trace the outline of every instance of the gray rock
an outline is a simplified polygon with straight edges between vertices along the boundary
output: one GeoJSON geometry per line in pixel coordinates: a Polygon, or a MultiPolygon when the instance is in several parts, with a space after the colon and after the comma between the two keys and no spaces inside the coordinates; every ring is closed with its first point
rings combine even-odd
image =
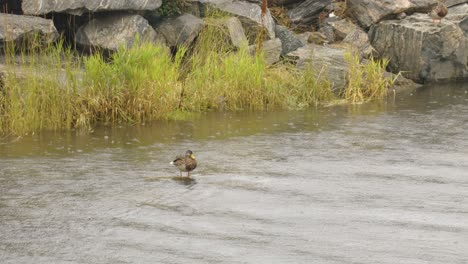
{"type": "Polygon", "coordinates": [[[371,27],[369,34],[372,46],[375,48],[381,57],[385,57],[390,59],[389,68],[392,72],[397,72],[401,71],[404,76],[417,82],[444,81],[464,78],[468,78],[468,41],[466,32],[461,27],[467,23],[467,13],[462,18],[458,15],[448,15],[440,24],[436,24],[425,14],[415,14],[402,20],[396,20],[384,21],[371,27]]]}
{"type": "Polygon", "coordinates": [[[468,3],[468,0],[446,0],[446,6],[449,7],[455,6],[458,5],[465,3],[468,3]]]}
{"type": "Polygon", "coordinates": [[[326,36],[328,43],[332,43],[335,42],[335,32],[333,27],[327,23],[326,23],[319,29],[319,33],[320,32],[326,36]]]}
{"type": "Polygon", "coordinates": [[[53,0],[22,0],[22,8],[24,13],[32,15],[41,15],[54,12],[59,13],[67,13],[77,15],[81,15],[86,12],[110,11],[123,10],[154,10],[160,7],[162,3],[162,0],[134,0],[130,1],[126,0],[114,0],[110,1],[96,0],[59,0],[61,1],[53,0]]]}
{"type": "MultiPolygon", "coordinates": [[[[281,6],[295,4],[301,3],[304,0],[268,0],[269,7],[270,6],[281,6]]],[[[261,0],[260,1],[261,3],[261,0]]]]}
{"type": "Polygon", "coordinates": [[[202,29],[204,24],[203,20],[190,14],[182,14],[182,15],[165,19],[163,22],[155,27],[156,31],[164,36],[166,40],[168,45],[172,47],[183,45],[189,46],[191,44],[202,29]]]}
{"type": "Polygon", "coordinates": [[[129,47],[133,45],[138,35],[141,40],[153,42],[161,41],[154,30],[142,16],[133,14],[106,14],[108,15],[93,19],[78,29],[75,37],[77,44],[85,47],[100,48],[108,50],[117,50],[122,45],[129,47]]]}
{"type": "Polygon", "coordinates": [[[333,28],[335,35],[335,39],[336,41],[340,41],[344,39],[347,35],[356,30],[360,28],[351,22],[345,19],[341,19],[337,21],[328,22],[327,24],[328,24],[333,28]]]}
{"type": "MultiPolygon", "coordinates": [[[[282,44],[280,39],[279,38],[275,38],[275,39],[264,41],[262,47],[263,55],[264,53],[266,63],[269,65],[273,64],[279,61],[282,50],[282,44]]],[[[254,55],[256,51],[256,45],[251,45],[250,47],[249,45],[249,50],[252,55],[254,55]]]]}
{"type": "Polygon", "coordinates": [[[281,40],[282,44],[282,53],[280,54],[284,55],[301,47],[305,45],[305,43],[297,36],[287,28],[283,26],[279,25],[276,25],[275,29],[275,33],[277,37],[281,40]]]}
{"type": "MultiPolygon", "coordinates": [[[[268,6],[280,6],[294,4],[302,2],[304,0],[268,0],[268,6]]],[[[247,0],[245,1],[259,4],[263,3],[262,2],[262,0],[247,0]]]]}
{"type": "Polygon", "coordinates": [[[459,5],[449,8],[449,14],[452,15],[466,15],[468,12],[468,4],[463,4],[459,5]]]}
{"type": "Polygon", "coordinates": [[[0,50],[6,43],[11,42],[20,45],[24,42],[37,36],[40,44],[46,45],[48,43],[54,42],[58,37],[59,35],[54,25],[52,20],[37,17],[7,14],[0,13],[0,50]]]}
{"type": "Polygon", "coordinates": [[[368,36],[368,34],[361,29],[360,28],[356,28],[355,30],[347,34],[345,38],[343,40],[344,43],[349,43],[354,48],[355,48],[359,55],[361,59],[364,58],[368,58],[372,56],[370,55],[373,55],[375,51],[373,47],[371,45],[368,36]]]}
{"type": "Polygon", "coordinates": [[[409,93],[407,92],[412,92],[416,89],[421,87],[423,85],[421,84],[415,83],[415,82],[411,80],[406,78],[400,74],[396,74],[389,72],[385,72],[384,75],[387,78],[394,81],[392,86],[390,87],[389,88],[389,93],[393,93],[394,95],[398,94],[409,93]]]}
{"type": "Polygon", "coordinates": [[[240,47],[248,44],[248,41],[241,23],[239,19],[235,17],[229,17],[231,18],[226,18],[216,19],[212,21],[209,22],[211,22],[224,28],[225,28],[227,33],[228,33],[230,40],[233,45],[234,46],[239,48],[240,47]]]}
{"type": "MultiPolygon", "coordinates": [[[[234,15],[238,17],[242,23],[244,27],[244,29],[248,29],[247,34],[250,41],[254,41],[261,29],[262,22],[261,13],[261,9],[259,5],[254,4],[246,2],[237,1],[231,3],[220,5],[218,6],[220,10],[227,12],[234,15]]],[[[266,29],[268,37],[271,39],[275,39],[275,23],[268,9],[264,19],[264,25],[266,29]]]]}
{"type": "Polygon", "coordinates": [[[437,2],[437,0],[404,0],[392,1],[370,0],[347,0],[347,12],[349,16],[358,21],[360,25],[366,29],[372,25],[377,23],[384,19],[394,16],[395,18],[400,13],[404,12],[408,15],[417,12],[428,13],[437,2]]]}
{"type": "Polygon", "coordinates": [[[288,12],[289,16],[291,20],[294,24],[309,25],[315,20],[317,20],[318,16],[327,6],[331,4],[332,0],[306,0],[288,12]]]}
{"type": "Polygon", "coordinates": [[[296,62],[297,67],[304,69],[305,68],[311,66],[318,78],[325,76],[328,81],[330,81],[332,90],[336,93],[340,93],[346,86],[348,78],[349,70],[348,64],[345,59],[346,50],[327,46],[321,46],[313,44],[309,44],[307,45],[287,54],[287,57],[296,62]]]}
{"type": "MultiPolygon", "coordinates": [[[[229,14],[238,17],[242,24],[246,33],[250,43],[253,43],[257,37],[262,27],[261,28],[262,23],[261,10],[260,6],[257,4],[243,1],[225,0],[189,0],[192,4],[196,4],[200,7],[201,11],[200,13],[204,15],[209,8],[214,8],[218,10],[229,14]]],[[[275,38],[275,23],[268,9],[264,19],[264,25],[266,29],[268,39],[272,39],[275,38]]]]}

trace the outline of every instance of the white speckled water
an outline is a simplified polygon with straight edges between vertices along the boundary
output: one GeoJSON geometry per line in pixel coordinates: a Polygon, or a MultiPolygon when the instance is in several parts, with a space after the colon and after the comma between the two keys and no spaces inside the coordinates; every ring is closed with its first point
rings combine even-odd
{"type": "Polygon", "coordinates": [[[97,128],[91,133],[43,133],[16,139],[0,139],[0,263],[359,263],[448,263],[455,264],[468,262],[468,84],[428,87],[392,100],[353,106],[340,106],[296,112],[207,114],[195,120],[182,122],[160,122],[144,127],[97,128]],[[199,164],[190,181],[177,178],[179,172],[168,162],[188,148],[193,150],[199,164]]]}

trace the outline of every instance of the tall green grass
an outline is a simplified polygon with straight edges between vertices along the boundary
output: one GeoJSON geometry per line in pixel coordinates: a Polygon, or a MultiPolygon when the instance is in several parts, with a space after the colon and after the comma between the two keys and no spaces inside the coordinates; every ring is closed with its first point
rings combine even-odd
{"type": "MultiPolygon", "coordinates": [[[[20,49],[19,54],[17,47],[6,47],[7,71],[0,89],[0,134],[22,134],[43,130],[62,130],[80,128],[88,129],[96,124],[145,123],[159,119],[178,119],[190,113],[213,111],[300,109],[336,100],[337,96],[331,91],[329,83],[322,72],[316,72],[310,67],[305,70],[299,70],[287,64],[267,65],[261,51],[252,56],[247,46],[236,48],[229,42],[228,33],[219,24],[206,22],[207,26],[202,31],[193,47],[178,47],[176,54],[171,54],[167,48],[149,43],[139,42],[131,48],[121,48],[107,57],[98,52],[88,56],[79,56],[59,42],[44,48],[20,49]]],[[[382,75],[382,70],[386,65],[386,61],[371,61],[364,66],[356,57],[349,56],[350,66],[350,84],[342,96],[354,103],[373,98],[380,98],[384,96],[389,83],[382,75]]]]}
{"type": "Polygon", "coordinates": [[[22,50],[20,57],[15,56],[15,47],[7,48],[7,57],[6,62],[7,68],[0,94],[0,124],[2,133],[24,134],[23,133],[45,129],[59,130],[72,128],[77,106],[77,85],[73,80],[77,80],[76,61],[72,54],[71,50],[63,47],[63,42],[58,42],[40,50],[36,49],[22,50]]]}
{"type": "Polygon", "coordinates": [[[388,90],[393,84],[393,80],[385,76],[385,69],[389,63],[388,59],[376,60],[372,58],[365,63],[362,63],[358,55],[352,53],[348,53],[344,56],[349,65],[349,77],[348,84],[344,92],[344,98],[351,103],[360,103],[374,99],[383,99],[387,94],[388,90]]]}
{"type": "Polygon", "coordinates": [[[183,54],[181,50],[173,61],[168,49],[147,43],[143,43],[129,49],[121,48],[111,56],[109,62],[99,53],[84,58],[83,64],[85,74],[83,80],[83,91],[79,94],[86,113],[88,122],[93,123],[99,122],[110,123],[128,122],[133,123],[141,123],[156,119],[165,118],[169,113],[177,108],[180,100],[181,86],[179,79],[179,70],[183,54]]]}

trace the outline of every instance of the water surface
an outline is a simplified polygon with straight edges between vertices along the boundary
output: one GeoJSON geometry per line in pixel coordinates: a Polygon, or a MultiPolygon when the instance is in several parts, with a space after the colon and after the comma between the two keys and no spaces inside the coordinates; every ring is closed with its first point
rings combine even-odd
{"type": "Polygon", "coordinates": [[[299,111],[264,113],[211,113],[190,121],[178,122],[158,122],[148,126],[132,127],[96,128],[93,132],[45,133],[0,140],[0,263],[373,263],[468,263],[468,84],[430,86],[386,101],[353,106],[339,106],[299,111]],[[169,163],[173,157],[189,148],[194,151],[199,163],[192,180],[178,178],[178,173],[169,163]]]}

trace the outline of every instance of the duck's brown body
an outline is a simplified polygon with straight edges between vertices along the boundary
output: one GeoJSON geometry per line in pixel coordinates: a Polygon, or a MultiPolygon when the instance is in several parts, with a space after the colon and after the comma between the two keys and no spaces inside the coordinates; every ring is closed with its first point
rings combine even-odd
{"type": "Polygon", "coordinates": [[[190,172],[194,170],[197,166],[197,162],[194,155],[193,155],[192,151],[188,150],[187,151],[184,155],[180,155],[176,157],[174,161],[170,162],[172,164],[178,168],[180,172],[181,177],[182,176],[182,172],[188,172],[187,176],[190,177],[190,172]]]}

